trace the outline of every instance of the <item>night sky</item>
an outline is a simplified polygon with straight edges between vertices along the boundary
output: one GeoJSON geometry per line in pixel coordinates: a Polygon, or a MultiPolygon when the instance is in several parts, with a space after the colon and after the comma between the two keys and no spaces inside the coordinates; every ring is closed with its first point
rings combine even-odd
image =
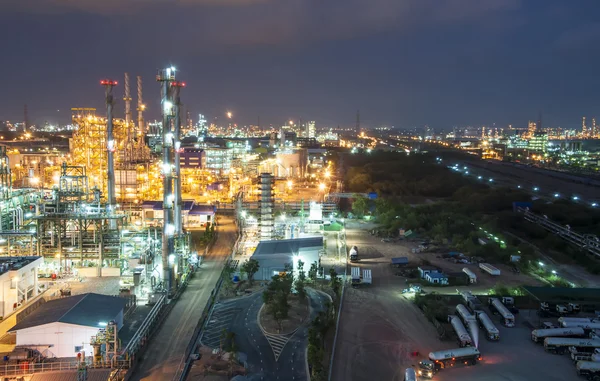
{"type": "MultiPolygon", "coordinates": [[[[581,116],[600,116],[600,0],[157,0],[0,0],[0,67],[3,79],[0,83],[0,120],[23,120],[23,104],[28,104],[30,121],[69,122],[71,107],[103,107],[103,91],[98,81],[105,77],[120,80],[116,93],[122,97],[123,72],[143,76],[145,102],[149,108],[147,119],[158,117],[159,87],[155,80],[156,69],[173,64],[178,70],[178,79],[188,82],[181,97],[196,121],[198,113],[221,118],[229,109],[239,124],[254,124],[260,115],[262,125],[280,125],[290,119],[316,120],[318,126],[353,126],[358,108],[365,126],[393,125],[401,128],[427,124],[439,130],[457,125],[507,125],[524,126],[542,110],[545,126],[579,127],[581,116]]],[[[117,115],[123,115],[122,101],[117,105],[117,115]]]]}

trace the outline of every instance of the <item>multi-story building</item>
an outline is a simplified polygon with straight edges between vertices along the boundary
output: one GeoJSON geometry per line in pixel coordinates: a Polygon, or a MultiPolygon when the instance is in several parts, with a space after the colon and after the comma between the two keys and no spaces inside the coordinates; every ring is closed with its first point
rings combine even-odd
{"type": "Polygon", "coordinates": [[[308,121],[310,122],[306,123],[306,133],[305,137],[312,138],[316,138],[316,126],[315,121],[308,121]]]}

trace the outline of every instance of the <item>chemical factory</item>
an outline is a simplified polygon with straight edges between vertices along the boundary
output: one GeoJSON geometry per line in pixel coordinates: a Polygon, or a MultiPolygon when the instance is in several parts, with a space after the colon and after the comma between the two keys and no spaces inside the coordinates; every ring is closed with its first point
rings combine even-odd
{"type": "MultiPolygon", "coordinates": [[[[124,118],[116,117],[118,80],[106,79],[99,81],[104,90],[105,113],[90,107],[71,108],[72,135],[68,137],[68,146],[35,136],[25,126],[22,137],[11,140],[1,137],[0,157],[0,280],[5,278],[0,329],[10,343],[0,344],[5,361],[4,377],[19,374],[25,362],[28,366],[65,367],[63,359],[74,359],[70,364],[78,368],[130,368],[137,352],[146,345],[160,316],[179,295],[202,260],[191,236],[214,233],[218,213],[231,216],[242,239],[238,251],[251,256],[264,264],[264,279],[283,269],[291,257],[286,254],[274,261],[275,248],[269,241],[287,243],[317,262],[323,250],[323,239],[314,239],[323,225],[324,216],[333,216],[335,205],[329,202],[329,173],[325,150],[306,146],[301,138],[284,126],[280,132],[253,139],[226,138],[208,139],[200,129],[193,129],[185,119],[180,95],[187,85],[176,78],[175,67],[158,70],[156,80],[159,86],[162,121],[145,122],[141,77],[137,77],[137,119],[133,117],[129,73],[124,76],[124,118]],[[94,278],[110,291],[83,288],[72,294],[72,288],[92,283],[94,278]],[[128,327],[128,320],[143,319],[142,326],[128,327]]],[[[314,121],[309,130],[314,141],[314,121]]]]}

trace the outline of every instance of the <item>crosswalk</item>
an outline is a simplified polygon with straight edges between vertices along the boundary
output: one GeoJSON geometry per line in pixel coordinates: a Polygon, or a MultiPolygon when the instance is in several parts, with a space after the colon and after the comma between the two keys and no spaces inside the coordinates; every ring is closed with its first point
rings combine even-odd
{"type": "Polygon", "coordinates": [[[215,307],[208,323],[201,336],[201,342],[205,345],[214,349],[219,348],[225,331],[228,331],[234,318],[241,310],[240,308],[235,308],[235,303],[226,303],[218,303],[215,307]]]}
{"type": "Polygon", "coordinates": [[[270,334],[263,332],[273,351],[276,361],[277,361],[285,346],[293,335],[294,334],[288,335],[278,335],[270,334]]]}

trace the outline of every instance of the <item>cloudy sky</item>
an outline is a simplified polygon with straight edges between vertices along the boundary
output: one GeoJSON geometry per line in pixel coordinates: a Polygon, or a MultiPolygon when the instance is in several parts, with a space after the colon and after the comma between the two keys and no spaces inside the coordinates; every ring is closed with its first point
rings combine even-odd
{"type": "MultiPolygon", "coordinates": [[[[3,76],[0,86],[0,119],[22,119],[24,103],[28,105],[30,118],[39,124],[45,120],[68,122],[70,107],[103,107],[103,92],[98,81],[102,78],[122,79],[124,72],[142,76],[149,118],[158,117],[159,88],[154,79],[157,68],[173,65],[178,68],[178,78],[189,84],[182,92],[182,100],[194,116],[200,113],[219,118],[230,110],[239,124],[257,123],[279,125],[289,119],[316,120],[319,125],[353,125],[357,108],[365,126],[391,125],[403,127],[428,124],[438,129],[461,125],[524,125],[542,110],[545,126],[579,127],[581,116],[600,116],[600,2],[596,0],[0,0],[0,66],[3,76]]],[[[116,111],[122,114],[123,106],[119,103],[116,111]]]]}

